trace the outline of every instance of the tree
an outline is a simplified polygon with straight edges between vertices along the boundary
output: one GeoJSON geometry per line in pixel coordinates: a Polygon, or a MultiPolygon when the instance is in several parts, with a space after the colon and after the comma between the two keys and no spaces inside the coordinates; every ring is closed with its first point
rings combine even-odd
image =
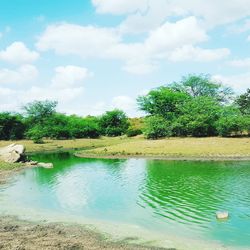
{"type": "Polygon", "coordinates": [[[4,113],[0,113],[0,139],[3,140],[10,140],[21,139],[24,137],[24,133],[26,128],[21,115],[17,114],[12,114],[8,112],[2,112],[4,113]]]}
{"type": "Polygon", "coordinates": [[[167,119],[171,120],[175,117],[180,113],[180,108],[183,104],[189,98],[188,94],[182,92],[178,90],[174,90],[170,88],[162,86],[154,90],[152,90],[145,96],[139,96],[137,100],[140,109],[148,114],[153,115],[159,115],[167,119]]]}
{"type": "Polygon", "coordinates": [[[237,97],[235,102],[239,107],[239,108],[243,115],[244,114],[250,115],[250,88],[248,89],[247,89],[246,93],[243,94],[237,97]]]}
{"type": "Polygon", "coordinates": [[[112,111],[108,111],[103,115],[101,116],[99,122],[101,130],[104,135],[111,136],[119,136],[126,133],[127,129],[128,129],[129,125],[128,119],[125,113],[121,110],[116,109],[112,111]]]}
{"type": "Polygon", "coordinates": [[[250,116],[242,115],[240,111],[237,106],[233,105],[223,107],[222,111],[221,109],[220,117],[216,123],[216,128],[218,132],[219,135],[222,136],[226,137],[236,135],[241,135],[245,133],[249,133],[250,129],[250,116]]]}
{"type": "Polygon", "coordinates": [[[173,135],[172,134],[172,129],[169,122],[167,122],[165,118],[155,115],[157,116],[150,116],[146,118],[145,123],[145,128],[144,132],[147,139],[157,139],[169,136],[173,135]]]}
{"type": "Polygon", "coordinates": [[[69,116],[69,129],[73,138],[97,138],[99,137],[101,133],[99,125],[99,120],[95,117],[91,117],[91,116],[84,118],[73,115],[69,116]]]}
{"type": "Polygon", "coordinates": [[[216,122],[220,115],[221,106],[213,99],[210,97],[200,96],[189,100],[180,108],[181,114],[173,123],[173,133],[178,136],[187,136],[189,135],[197,137],[206,136],[212,136],[217,134],[216,127],[216,122]]]}
{"type": "Polygon", "coordinates": [[[52,101],[47,100],[43,101],[36,101],[29,103],[22,108],[25,110],[26,115],[30,121],[37,123],[37,122],[40,123],[42,122],[52,115],[56,113],[56,107],[58,103],[56,101],[52,101]]]}
{"type": "Polygon", "coordinates": [[[46,101],[36,101],[29,103],[25,106],[23,108],[25,112],[26,118],[26,122],[28,130],[26,134],[26,136],[27,136],[33,140],[38,143],[42,143],[42,138],[45,137],[49,137],[49,132],[53,127],[48,127],[49,120],[52,116],[56,114],[56,109],[57,103],[58,102],[54,101],[44,100],[46,101]]]}
{"type": "Polygon", "coordinates": [[[232,97],[233,93],[232,89],[229,87],[224,86],[220,83],[213,80],[211,78],[209,75],[199,74],[201,75],[189,75],[185,77],[184,76],[180,82],[175,82],[169,85],[172,89],[187,93],[189,95],[193,97],[197,97],[202,96],[210,97],[220,102],[225,102],[229,101],[232,97]]]}

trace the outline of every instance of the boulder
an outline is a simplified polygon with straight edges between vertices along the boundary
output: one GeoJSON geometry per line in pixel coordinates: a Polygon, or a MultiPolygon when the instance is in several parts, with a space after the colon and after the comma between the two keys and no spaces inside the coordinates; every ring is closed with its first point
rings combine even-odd
{"type": "Polygon", "coordinates": [[[21,160],[24,156],[25,151],[25,147],[23,145],[11,144],[11,145],[1,148],[0,149],[0,159],[6,162],[11,163],[15,163],[21,160]]]}
{"type": "Polygon", "coordinates": [[[220,211],[216,212],[216,218],[220,220],[225,220],[229,218],[229,212],[227,211],[220,211]]]}
{"type": "Polygon", "coordinates": [[[41,167],[46,168],[48,169],[53,168],[53,164],[51,163],[45,163],[39,162],[37,165],[37,167],[41,167]]]}

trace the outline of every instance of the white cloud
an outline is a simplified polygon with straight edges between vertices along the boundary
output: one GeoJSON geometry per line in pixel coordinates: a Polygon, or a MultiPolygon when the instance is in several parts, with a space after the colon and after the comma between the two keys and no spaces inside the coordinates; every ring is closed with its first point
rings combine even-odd
{"type": "Polygon", "coordinates": [[[243,58],[245,59],[233,60],[229,61],[228,64],[229,65],[234,67],[243,68],[245,67],[250,68],[250,58],[243,58]]]}
{"type": "Polygon", "coordinates": [[[84,81],[87,77],[91,75],[87,68],[70,65],[66,66],[64,66],[56,67],[55,70],[56,73],[52,80],[52,85],[53,87],[64,88],[73,87],[77,85],[82,85],[84,81]]]}
{"type": "Polygon", "coordinates": [[[175,61],[173,62],[182,61],[191,61],[204,62],[208,62],[222,59],[230,55],[230,50],[226,48],[218,49],[210,50],[212,49],[202,49],[198,47],[188,46],[189,45],[179,48],[175,49],[170,55],[170,60],[175,61]]]}
{"type": "Polygon", "coordinates": [[[191,16],[173,23],[167,22],[150,33],[149,37],[146,39],[145,44],[146,48],[152,53],[157,53],[161,54],[162,52],[170,50],[185,45],[193,45],[202,42],[206,41],[208,38],[205,31],[201,27],[198,22],[198,21],[195,17],[191,16]]]}
{"type": "Polygon", "coordinates": [[[54,50],[56,54],[65,55],[75,55],[83,58],[88,57],[107,59],[115,59],[123,61],[122,69],[130,73],[137,74],[143,74],[150,73],[158,67],[160,60],[169,60],[167,59],[178,60],[203,61],[201,60],[210,61],[218,60],[229,54],[229,49],[204,50],[193,46],[208,40],[208,36],[196,17],[190,16],[175,22],[165,22],[157,28],[151,31],[145,39],[141,42],[127,43],[123,41],[116,29],[110,28],[99,28],[91,26],[83,26],[63,23],[65,24],[50,25],[40,37],[37,43],[37,48],[41,50],[54,50]]]}
{"type": "Polygon", "coordinates": [[[250,83],[250,73],[243,73],[245,74],[240,74],[227,76],[221,75],[214,75],[213,78],[214,80],[222,82],[222,83],[230,86],[238,93],[244,92],[248,87],[249,89],[250,83]]]}
{"type": "Polygon", "coordinates": [[[14,70],[8,69],[6,68],[0,69],[0,84],[25,84],[34,81],[35,79],[38,75],[38,71],[36,67],[32,65],[23,65],[18,68],[14,70]]]}
{"type": "Polygon", "coordinates": [[[147,0],[132,0],[134,1],[128,0],[104,0],[106,1],[100,0],[92,0],[93,5],[94,5],[99,13],[104,13],[121,14],[125,14],[133,12],[138,10],[143,11],[147,6],[147,0]]]}
{"type": "Polygon", "coordinates": [[[136,108],[136,104],[135,100],[128,96],[117,96],[113,98],[111,103],[113,104],[111,105],[115,108],[121,109],[125,111],[126,112],[130,112],[128,111],[135,110],[136,108]]]}
{"type": "MultiPolygon", "coordinates": [[[[55,100],[59,102],[59,109],[62,111],[66,111],[67,105],[76,100],[77,98],[82,96],[84,92],[84,88],[83,83],[86,78],[91,75],[87,69],[83,67],[69,65],[67,66],[60,66],[55,68],[55,75],[53,76],[49,85],[44,85],[42,88],[41,85],[37,85],[33,84],[31,87],[27,86],[23,86],[23,88],[12,90],[14,89],[0,87],[0,110],[15,110],[21,107],[28,102],[36,100],[55,100]]],[[[33,69],[37,74],[37,71],[35,67],[31,65],[27,65],[20,67],[17,71],[5,70],[0,71],[0,83],[26,83],[34,74],[33,69]]]]}
{"type": "Polygon", "coordinates": [[[250,0],[236,0],[224,1],[212,0],[208,1],[200,0],[190,0],[188,1],[180,0],[117,0],[91,0],[99,13],[109,13],[118,15],[121,14],[130,14],[121,25],[122,29],[128,32],[140,31],[144,32],[156,27],[166,20],[169,17],[182,17],[192,15],[202,19],[207,27],[214,27],[218,25],[227,24],[241,19],[250,15],[250,9],[246,7],[250,5],[250,0]]]}
{"type": "Polygon", "coordinates": [[[69,102],[73,100],[77,97],[82,95],[84,91],[83,87],[66,88],[60,89],[62,88],[56,88],[52,86],[45,87],[43,88],[35,86],[33,86],[28,90],[21,93],[20,94],[20,98],[23,103],[26,103],[35,100],[44,100],[46,99],[51,100],[55,100],[61,103],[65,103],[69,102]]]}
{"type": "Polygon", "coordinates": [[[14,42],[4,50],[2,51],[0,51],[0,60],[1,60],[14,64],[24,64],[31,63],[35,61],[39,58],[39,54],[35,51],[32,51],[27,48],[24,43],[20,42],[14,42]]]}
{"type": "Polygon", "coordinates": [[[119,42],[120,38],[115,30],[106,28],[99,28],[92,26],[82,26],[73,24],[61,23],[63,24],[50,25],[40,37],[36,45],[39,50],[43,51],[50,50],[54,50],[57,54],[61,55],[65,55],[69,54],[76,55],[83,57],[97,56],[99,57],[104,55],[106,51],[119,42]]]}

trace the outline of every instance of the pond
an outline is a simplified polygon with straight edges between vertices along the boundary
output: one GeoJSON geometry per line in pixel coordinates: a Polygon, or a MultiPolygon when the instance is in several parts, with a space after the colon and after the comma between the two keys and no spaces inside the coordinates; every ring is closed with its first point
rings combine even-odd
{"type": "Polygon", "coordinates": [[[62,214],[66,216],[71,215],[96,220],[126,224],[131,224],[159,232],[178,232],[178,236],[187,235],[194,239],[199,238],[209,241],[217,241],[224,245],[250,248],[250,162],[208,162],[172,161],[141,159],[83,159],[75,157],[69,153],[62,153],[58,154],[47,154],[33,155],[33,159],[43,162],[53,162],[55,168],[51,169],[35,168],[27,169],[14,177],[12,181],[5,185],[0,187],[0,200],[2,213],[7,211],[8,205],[21,211],[21,207],[33,209],[38,211],[42,210],[62,214]],[[229,210],[230,218],[226,221],[217,221],[214,214],[219,210],[229,210]]]}

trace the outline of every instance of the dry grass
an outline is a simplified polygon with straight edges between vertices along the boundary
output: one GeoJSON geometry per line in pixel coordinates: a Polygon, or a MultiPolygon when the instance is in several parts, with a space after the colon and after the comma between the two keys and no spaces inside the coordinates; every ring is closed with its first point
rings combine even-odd
{"type": "Polygon", "coordinates": [[[119,137],[111,138],[107,137],[103,137],[99,139],[86,139],[64,140],[45,140],[43,144],[38,144],[32,143],[34,142],[30,140],[8,141],[0,141],[0,147],[3,147],[13,143],[23,144],[26,148],[26,152],[30,153],[33,152],[53,151],[57,150],[78,149],[88,149],[100,147],[103,147],[112,145],[122,143],[133,140],[134,139],[123,137],[119,137]]]}
{"type": "Polygon", "coordinates": [[[158,140],[155,141],[142,139],[136,139],[115,145],[108,146],[80,152],[85,155],[87,154],[102,155],[137,155],[148,156],[183,157],[203,157],[207,158],[212,157],[250,157],[250,138],[225,138],[212,137],[208,138],[174,138],[158,140]]]}

